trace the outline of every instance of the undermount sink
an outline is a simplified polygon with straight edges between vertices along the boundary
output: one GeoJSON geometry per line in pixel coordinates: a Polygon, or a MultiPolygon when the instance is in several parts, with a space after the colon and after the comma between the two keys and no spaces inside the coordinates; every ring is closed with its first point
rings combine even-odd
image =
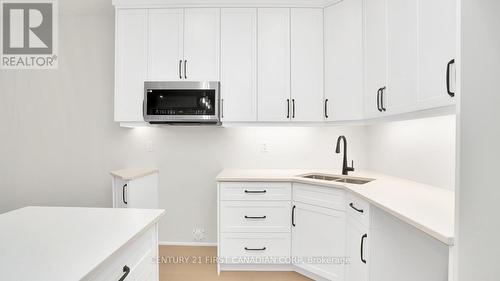
{"type": "Polygon", "coordinates": [[[375,179],[365,178],[360,178],[344,176],[335,175],[317,174],[306,174],[308,175],[303,175],[299,177],[320,180],[343,183],[355,184],[360,185],[368,183],[374,180],[375,179]]]}

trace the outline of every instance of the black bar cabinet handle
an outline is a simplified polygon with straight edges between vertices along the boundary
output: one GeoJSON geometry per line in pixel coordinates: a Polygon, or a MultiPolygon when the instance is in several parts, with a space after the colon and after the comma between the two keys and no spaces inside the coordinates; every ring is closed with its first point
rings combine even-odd
{"type": "Polygon", "coordinates": [[[380,106],[380,96],[381,88],[379,88],[377,92],[377,108],[379,112],[382,112],[382,110],[380,106]]]}
{"type": "Polygon", "coordinates": [[[130,272],[130,268],[126,265],[123,267],[123,271],[124,273],[119,280],[120,281],[121,281],[125,280],[127,276],[128,276],[130,272]]]}
{"type": "Polygon", "coordinates": [[[268,217],[266,216],[245,216],[247,215],[243,216],[246,218],[244,219],[265,219],[268,217]]]}
{"type": "Polygon", "coordinates": [[[257,193],[265,193],[268,191],[266,190],[246,190],[243,192],[248,193],[254,194],[257,193]]]}
{"type": "Polygon", "coordinates": [[[360,254],[360,258],[362,262],[366,264],[366,259],[364,259],[364,241],[366,237],[367,239],[367,234],[364,234],[361,238],[361,244],[360,249],[361,247],[360,252],[361,252],[360,254]]]}
{"type": "Polygon", "coordinates": [[[329,118],[328,113],[328,101],[330,100],[326,99],[325,98],[324,106],[324,110],[325,118],[329,118]]]}
{"type": "Polygon", "coordinates": [[[249,248],[245,247],[244,249],[247,251],[263,251],[267,249],[266,247],[258,248],[249,248]]]}
{"type": "Polygon", "coordinates": [[[179,60],[179,78],[182,79],[182,60],[179,60]]]}
{"type": "Polygon", "coordinates": [[[364,213],[364,210],[362,209],[357,209],[352,202],[348,205],[353,209],[357,211],[357,212],[364,213]]]}
{"type": "Polygon", "coordinates": [[[125,197],[127,185],[126,183],[124,186],[123,184],[122,193],[122,200],[124,204],[128,204],[128,203],[125,198],[126,196],[125,197]]]}
{"type": "Polygon", "coordinates": [[[295,99],[292,99],[292,118],[295,118],[295,99]]]}
{"type": "Polygon", "coordinates": [[[386,88],[385,86],[381,88],[381,93],[380,91],[381,95],[379,96],[381,96],[380,101],[381,99],[381,107],[382,111],[386,111],[386,109],[384,105],[384,96],[386,88]]]}
{"type": "Polygon", "coordinates": [[[447,92],[450,97],[454,97],[455,95],[455,93],[450,91],[450,71],[451,65],[455,63],[455,60],[453,59],[449,61],[447,65],[446,76],[446,82],[447,92]]]}
{"type": "Polygon", "coordinates": [[[291,118],[290,117],[290,99],[287,99],[287,119],[291,118]]]}
{"type": "Polygon", "coordinates": [[[295,211],[296,207],[295,204],[292,208],[292,225],[293,227],[297,226],[295,224],[295,211]]]}
{"type": "Polygon", "coordinates": [[[187,79],[187,60],[184,60],[184,78],[187,79]]]}

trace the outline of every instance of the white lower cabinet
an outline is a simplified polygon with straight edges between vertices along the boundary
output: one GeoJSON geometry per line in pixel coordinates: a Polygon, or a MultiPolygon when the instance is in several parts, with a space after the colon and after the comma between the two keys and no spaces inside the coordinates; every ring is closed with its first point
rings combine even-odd
{"type": "Polygon", "coordinates": [[[347,219],[346,242],[346,256],[349,261],[349,263],[346,269],[346,280],[351,281],[366,281],[368,280],[369,244],[369,231],[368,227],[363,225],[349,215],[347,219]]]}
{"type": "Polygon", "coordinates": [[[268,266],[263,268],[250,268],[254,270],[277,270],[290,264],[291,240],[291,183],[245,182],[220,182],[218,186],[218,235],[219,241],[218,246],[219,270],[237,270],[248,269],[248,265],[268,266]]]}
{"type": "Polygon", "coordinates": [[[296,183],[270,182],[219,182],[218,187],[218,229],[219,245],[218,249],[219,263],[219,270],[294,270],[317,280],[328,280],[343,281],[345,269],[346,218],[345,191],[341,189],[296,183]]]}
{"type": "Polygon", "coordinates": [[[343,280],[344,272],[344,265],[341,260],[345,255],[345,212],[312,205],[294,202],[293,210],[292,229],[292,257],[295,266],[321,277],[331,280],[343,280]]]}
{"type": "Polygon", "coordinates": [[[159,176],[158,172],[153,172],[155,173],[136,178],[125,178],[115,175],[112,178],[112,186],[113,208],[134,208],[153,209],[158,208],[158,194],[159,176]]]}
{"type": "Polygon", "coordinates": [[[351,281],[369,281],[370,245],[370,223],[371,219],[370,214],[370,207],[369,203],[351,194],[347,194],[346,199],[347,220],[346,235],[346,256],[349,262],[346,268],[346,280],[351,281]]]}

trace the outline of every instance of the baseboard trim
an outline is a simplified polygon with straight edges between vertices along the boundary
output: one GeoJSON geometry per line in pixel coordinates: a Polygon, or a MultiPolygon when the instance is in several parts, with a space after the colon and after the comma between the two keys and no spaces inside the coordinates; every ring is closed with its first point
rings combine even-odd
{"type": "Polygon", "coordinates": [[[207,247],[212,246],[217,246],[217,243],[215,242],[181,242],[163,241],[159,241],[159,245],[162,246],[200,246],[207,247]]]}

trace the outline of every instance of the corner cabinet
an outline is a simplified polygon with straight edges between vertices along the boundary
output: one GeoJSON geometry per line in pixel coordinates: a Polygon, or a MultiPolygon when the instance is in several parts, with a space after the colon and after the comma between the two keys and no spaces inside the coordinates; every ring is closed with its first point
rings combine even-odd
{"type": "Polygon", "coordinates": [[[454,93],[456,86],[455,72],[456,38],[457,29],[456,22],[457,13],[455,0],[440,0],[436,1],[424,0],[365,0],[365,73],[366,77],[365,94],[365,118],[374,118],[389,115],[393,115],[453,105],[455,104],[454,93]]]}
{"type": "Polygon", "coordinates": [[[312,273],[310,277],[314,278],[317,276],[335,281],[340,281],[344,280],[344,269],[345,265],[342,259],[345,255],[345,235],[346,219],[345,210],[343,205],[344,201],[345,192],[339,189],[294,183],[293,188],[292,225],[292,260],[301,273],[312,273]],[[315,258],[320,258],[320,260],[315,260],[315,258]]]}

